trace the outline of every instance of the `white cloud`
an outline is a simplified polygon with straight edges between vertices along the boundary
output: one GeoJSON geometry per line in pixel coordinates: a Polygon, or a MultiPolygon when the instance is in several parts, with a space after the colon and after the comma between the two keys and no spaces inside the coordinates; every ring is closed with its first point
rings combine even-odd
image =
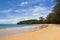
{"type": "Polygon", "coordinates": [[[20,13],[21,10],[19,8],[18,10],[14,10],[15,12],[20,13]]]}
{"type": "Polygon", "coordinates": [[[40,14],[36,13],[31,14],[34,16],[38,16],[40,14]]]}
{"type": "Polygon", "coordinates": [[[35,6],[34,8],[24,9],[26,11],[20,10],[22,11],[17,10],[20,12],[24,14],[28,14],[27,17],[30,13],[30,16],[39,16],[43,15],[45,18],[44,14],[45,15],[49,14],[52,10],[53,9],[48,9],[47,7],[39,6],[35,6]]]}
{"type": "Polygon", "coordinates": [[[4,14],[8,17],[6,18],[13,18],[15,16],[10,14],[10,13],[15,10],[11,9],[7,9],[5,10],[0,10],[0,14],[4,14]]]}
{"type": "MultiPolygon", "coordinates": [[[[18,21],[29,20],[29,19],[38,19],[40,16],[46,17],[51,11],[54,6],[55,5],[51,6],[51,9],[50,8],[44,7],[44,4],[40,4],[40,6],[31,7],[27,9],[17,9],[17,10],[14,10],[14,9],[0,10],[0,13],[6,14],[7,15],[7,19],[0,19],[0,24],[16,24],[18,21]],[[13,15],[10,14],[10,12],[16,12],[17,14],[20,14],[16,16],[15,14],[13,15]],[[21,15],[21,14],[23,14],[21,15]],[[22,16],[23,15],[23,16],[22,16]]],[[[38,3],[38,2],[46,2],[46,0],[29,0],[29,1],[22,2],[20,4],[18,4],[20,6],[30,5],[30,4],[38,3]]],[[[14,5],[12,2],[9,1],[8,3],[9,3],[9,5],[11,5],[11,6],[14,5]]],[[[48,0],[52,2],[53,0],[48,0]]]]}
{"type": "Polygon", "coordinates": [[[33,3],[41,2],[45,2],[47,0],[28,0],[31,1],[33,3]]]}
{"type": "Polygon", "coordinates": [[[20,21],[32,19],[34,18],[29,17],[31,18],[27,17],[26,18],[24,17],[13,17],[15,18],[4,19],[0,19],[0,24],[15,24],[20,21]]]}
{"type": "Polygon", "coordinates": [[[46,17],[51,11],[51,9],[49,9],[46,7],[39,6],[35,6],[35,7],[27,9],[22,9],[12,10],[12,9],[0,11],[0,13],[8,13],[6,14],[8,17],[8,19],[0,19],[0,23],[3,24],[15,24],[20,21],[32,19],[37,19],[41,16],[46,17]],[[20,14],[21,12],[24,16],[19,15],[19,16],[8,14],[12,11],[14,11],[20,14]]]}
{"type": "Polygon", "coordinates": [[[47,0],[34,0],[36,1],[45,2],[47,0]]]}
{"type": "Polygon", "coordinates": [[[20,21],[23,21],[25,19],[18,17],[13,17],[15,18],[4,19],[0,19],[0,24],[15,24],[20,21]]]}
{"type": "Polygon", "coordinates": [[[0,24],[8,24],[12,23],[13,24],[14,23],[15,25],[16,20],[10,19],[0,19],[0,24]]]}
{"type": "MultiPolygon", "coordinates": [[[[43,2],[48,1],[46,0],[34,0],[37,2],[43,2]]],[[[55,0],[49,0],[47,0],[52,2],[55,0]]]]}
{"type": "Polygon", "coordinates": [[[49,11],[47,7],[43,7],[37,6],[33,9],[32,14],[33,16],[39,18],[41,16],[43,16],[45,18],[51,11],[50,9],[49,11]]]}
{"type": "Polygon", "coordinates": [[[40,4],[40,6],[43,6],[45,4],[40,4]]]}
{"type": "Polygon", "coordinates": [[[41,16],[46,17],[51,11],[51,9],[46,8],[48,7],[38,6],[34,6],[36,7],[32,8],[21,10],[20,10],[15,11],[19,13],[23,13],[23,15],[25,15],[30,18],[35,18],[35,19],[41,16]]]}
{"type": "Polygon", "coordinates": [[[28,2],[26,1],[21,3],[20,2],[19,6],[24,6],[28,4],[28,2]]]}
{"type": "Polygon", "coordinates": [[[0,13],[8,13],[12,11],[12,9],[9,9],[5,10],[0,10],[0,13]]]}
{"type": "Polygon", "coordinates": [[[52,2],[56,0],[51,0],[51,2],[52,2]]]}

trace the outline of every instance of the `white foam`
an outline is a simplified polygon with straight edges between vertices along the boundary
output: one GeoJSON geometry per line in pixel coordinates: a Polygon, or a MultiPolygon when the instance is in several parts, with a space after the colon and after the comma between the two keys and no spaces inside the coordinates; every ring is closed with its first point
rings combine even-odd
{"type": "Polygon", "coordinates": [[[42,25],[34,25],[36,26],[32,26],[20,27],[10,28],[4,29],[0,29],[0,36],[8,35],[15,34],[22,34],[23,33],[32,31],[40,29],[40,26],[42,25]]]}

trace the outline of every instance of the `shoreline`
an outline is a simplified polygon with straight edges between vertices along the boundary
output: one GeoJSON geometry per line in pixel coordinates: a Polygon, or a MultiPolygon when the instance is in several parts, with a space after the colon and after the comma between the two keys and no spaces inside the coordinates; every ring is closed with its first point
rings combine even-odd
{"type": "Polygon", "coordinates": [[[0,37],[3,36],[1,37],[11,35],[22,34],[29,32],[35,31],[40,29],[40,26],[43,26],[39,24],[38,25],[28,26],[24,27],[20,27],[10,28],[4,29],[0,29],[0,37]]]}
{"type": "MultiPolygon", "coordinates": [[[[1,40],[60,40],[60,25],[54,24],[48,24],[47,23],[48,27],[45,27],[39,30],[31,32],[29,32],[22,34],[13,35],[7,36],[2,38],[1,40]]],[[[44,23],[43,26],[45,26],[44,23]]]]}
{"type": "Polygon", "coordinates": [[[11,35],[0,37],[0,40],[60,40],[60,25],[54,24],[42,24],[42,27],[38,30],[33,31],[24,33],[25,34],[21,34],[11,35]]]}

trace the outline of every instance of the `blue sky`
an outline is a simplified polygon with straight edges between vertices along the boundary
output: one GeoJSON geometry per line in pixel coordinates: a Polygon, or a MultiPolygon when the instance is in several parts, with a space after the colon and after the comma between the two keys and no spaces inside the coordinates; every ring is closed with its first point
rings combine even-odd
{"type": "Polygon", "coordinates": [[[32,19],[37,19],[42,16],[45,18],[52,10],[55,4],[54,0],[0,0],[0,24],[15,24],[20,21],[32,19]]]}

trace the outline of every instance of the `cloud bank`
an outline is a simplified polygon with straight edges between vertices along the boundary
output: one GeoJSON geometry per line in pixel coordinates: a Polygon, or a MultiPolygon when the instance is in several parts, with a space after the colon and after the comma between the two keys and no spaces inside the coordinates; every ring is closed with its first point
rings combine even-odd
{"type": "MultiPolygon", "coordinates": [[[[15,24],[20,21],[32,19],[39,19],[39,17],[43,16],[45,18],[51,11],[52,13],[52,9],[54,5],[50,6],[48,4],[48,6],[45,4],[46,0],[30,0],[28,1],[21,1],[21,2],[16,4],[15,6],[13,1],[8,1],[9,5],[12,5],[10,6],[14,5],[14,7],[13,8],[3,9],[5,10],[0,10],[0,24],[15,24]],[[27,8],[26,9],[26,7],[27,7],[27,8]]],[[[53,0],[49,1],[52,2],[53,2],[53,0]]],[[[48,1],[50,0],[47,0],[48,1]]],[[[51,4],[50,3],[50,5],[51,5],[51,4]]]]}

